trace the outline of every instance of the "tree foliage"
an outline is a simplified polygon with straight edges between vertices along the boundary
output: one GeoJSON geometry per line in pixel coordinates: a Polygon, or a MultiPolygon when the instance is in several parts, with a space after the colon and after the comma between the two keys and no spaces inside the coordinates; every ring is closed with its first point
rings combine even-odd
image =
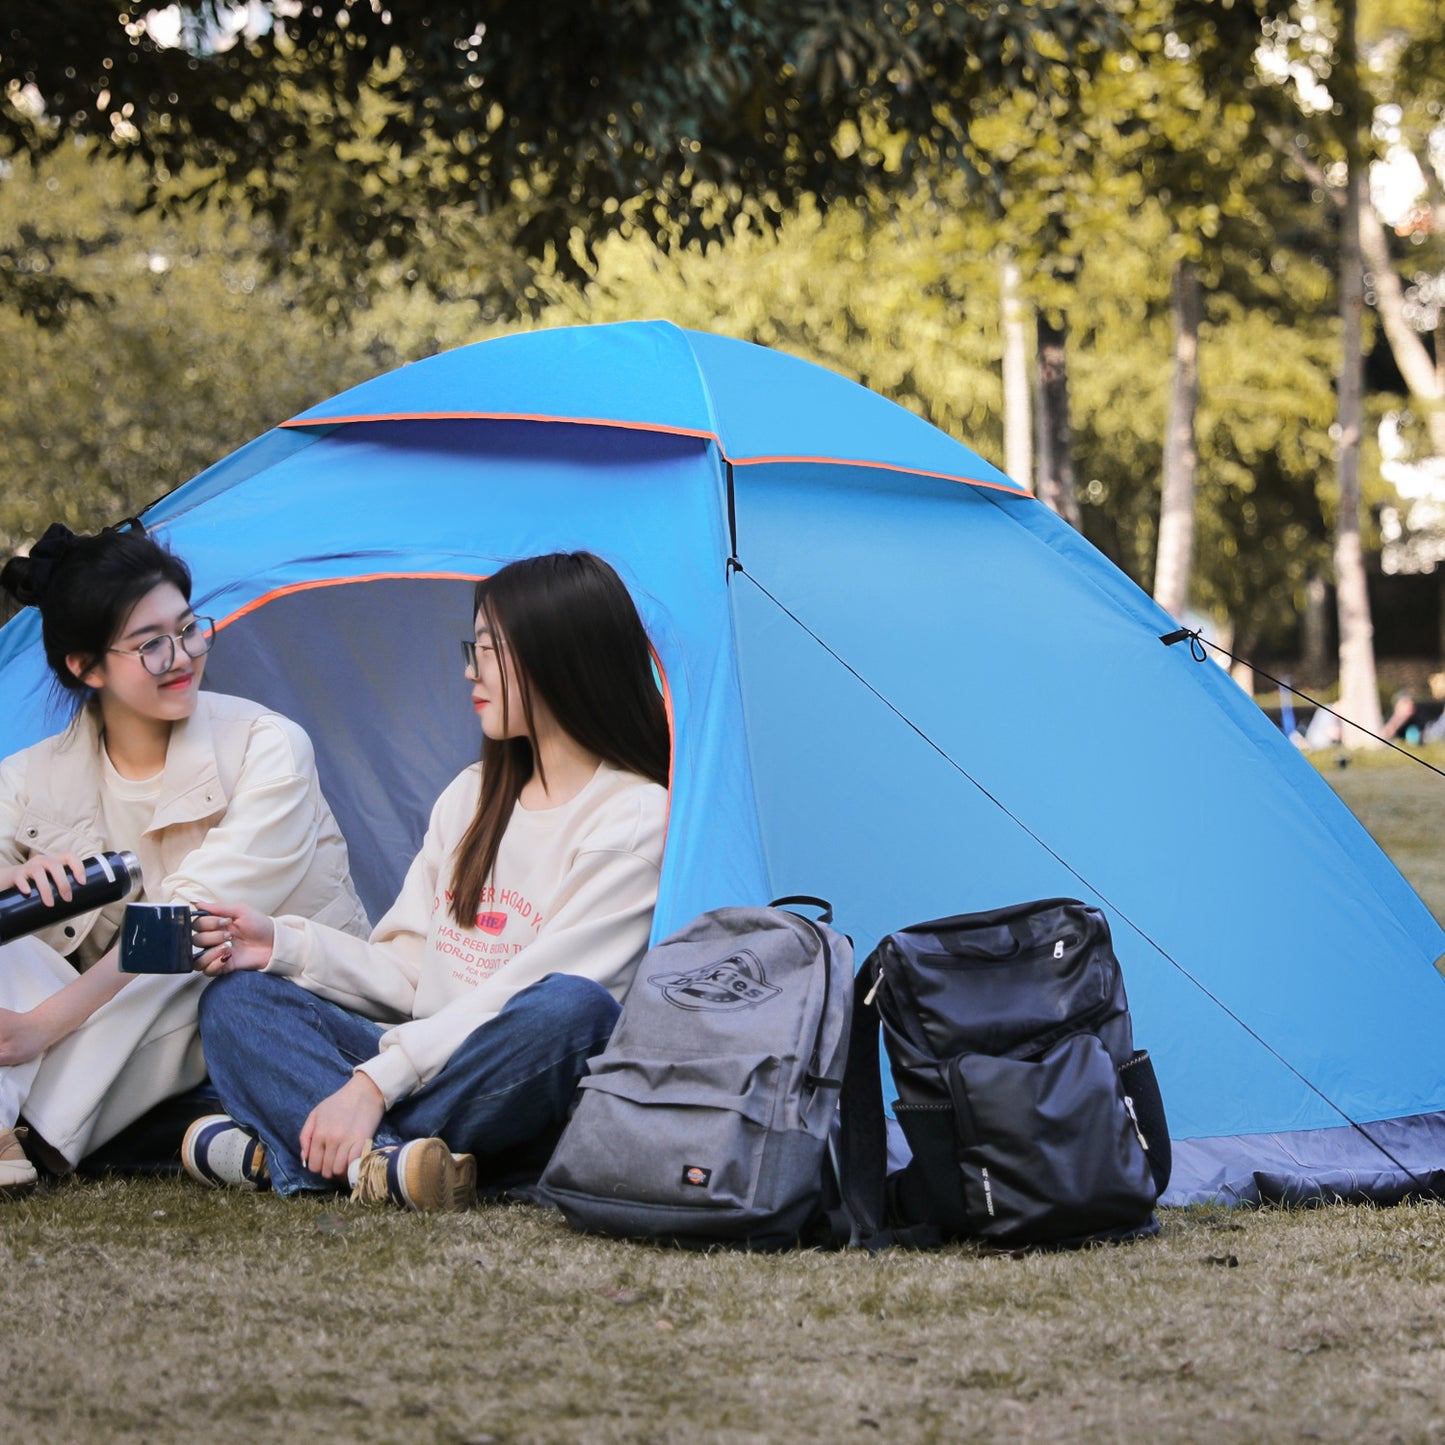
{"type": "Polygon", "coordinates": [[[131,215],[140,179],[118,162],[97,160],[91,144],[70,144],[34,164],[18,161],[0,181],[0,245],[26,255],[58,294],[99,297],[89,304],[62,303],[63,327],[0,307],[0,343],[10,384],[0,392],[0,431],[6,438],[6,484],[0,496],[0,543],[9,550],[57,519],[77,527],[107,524],[133,512],[296,411],[377,372],[478,336],[477,309],[394,288],[368,306],[323,319],[301,302],[298,285],[271,276],[258,258],[265,226],[241,215],[209,208],[169,222],[157,214],[131,215]],[[37,234],[72,237],[72,243],[40,256],[26,238],[37,234]]]}
{"type": "Polygon", "coordinates": [[[954,208],[928,191],[919,191],[888,204],[838,206],[826,213],[807,201],[776,230],[742,219],[726,242],[661,246],[644,238],[614,239],[601,246],[585,286],[554,276],[539,321],[547,325],[657,317],[785,350],[836,370],[880,392],[995,459],[1001,448],[997,275],[987,259],[992,236],[986,216],[954,208]]]}
{"type": "Polygon", "coordinates": [[[241,36],[225,35],[225,0],[184,0],[185,44],[161,45],[146,17],[123,0],[10,0],[0,34],[0,137],[35,151],[74,133],[145,161],[157,197],[184,193],[243,200],[304,254],[394,261],[421,253],[439,216],[501,213],[517,245],[537,257],[574,232],[587,243],[622,228],[663,236],[680,225],[688,239],[722,234],[746,203],[775,218],[810,196],[820,205],[857,196],[927,164],[967,161],[968,126],[1001,98],[1017,92],[1066,95],[1105,49],[1114,26],[1107,0],[1046,0],[1020,7],[983,0],[850,0],[624,0],[602,7],[583,0],[524,6],[504,0],[425,0],[384,6],[378,0],[256,1],[265,23],[241,36]],[[899,136],[890,150],[864,137],[899,136]]]}

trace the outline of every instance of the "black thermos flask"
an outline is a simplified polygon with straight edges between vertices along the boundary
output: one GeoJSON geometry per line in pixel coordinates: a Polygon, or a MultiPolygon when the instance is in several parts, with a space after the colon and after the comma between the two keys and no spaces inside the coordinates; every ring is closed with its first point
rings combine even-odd
{"type": "Polygon", "coordinates": [[[96,909],[126,897],[141,886],[141,869],[137,858],[131,851],[111,851],[84,859],[85,871],[82,880],[72,882],[72,898],[68,903],[57,895],[51,907],[45,906],[34,883],[27,895],[15,887],[0,891],[0,944],[6,943],[41,928],[96,909]]]}

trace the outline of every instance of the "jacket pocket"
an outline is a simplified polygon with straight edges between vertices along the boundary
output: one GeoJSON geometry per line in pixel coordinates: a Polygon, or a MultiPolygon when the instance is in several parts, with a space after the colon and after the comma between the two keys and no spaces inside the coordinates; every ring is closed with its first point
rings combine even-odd
{"type": "MultiPolygon", "coordinates": [[[[14,837],[14,850],[21,858],[72,853],[82,858],[104,851],[104,844],[97,839],[94,826],[58,822],[30,804],[21,813],[14,837]]],[[[119,931],[120,905],[112,905],[107,909],[73,916],[62,923],[49,924],[35,931],[34,937],[83,968],[100,956],[113,942],[119,931]],[[87,948],[82,949],[93,933],[97,935],[87,948]]]]}
{"type": "Polygon", "coordinates": [[[25,856],[62,854],[73,852],[83,857],[102,851],[103,846],[97,837],[95,827],[59,821],[50,817],[30,803],[22,812],[16,827],[14,843],[18,852],[25,856]]]}

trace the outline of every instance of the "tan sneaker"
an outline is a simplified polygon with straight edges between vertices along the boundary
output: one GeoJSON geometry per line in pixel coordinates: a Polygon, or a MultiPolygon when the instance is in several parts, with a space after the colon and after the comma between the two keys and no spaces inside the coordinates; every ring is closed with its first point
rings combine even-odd
{"type": "Polygon", "coordinates": [[[0,1197],[15,1196],[28,1192],[35,1187],[38,1178],[36,1169],[28,1157],[15,1130],[8,1127],[0,1127],[0,1197]]]}
{"type": "Polygon", "coordinates": [[[431,1137],[402,1144],[370,1148],[359,1160],[351,1198],[360,1203],[390,1203],[419,1212],[463,1210],[475,1203],[477,1191],[475,1158],[469,1154],[453,1154],[443,1140],[431,1137]]]}

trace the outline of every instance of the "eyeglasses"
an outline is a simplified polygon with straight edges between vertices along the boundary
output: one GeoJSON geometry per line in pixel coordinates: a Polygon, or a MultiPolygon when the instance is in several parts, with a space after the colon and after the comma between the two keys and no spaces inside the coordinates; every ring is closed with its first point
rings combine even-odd
{"type": "Polygon", "coordinates": [[[171,670],[175,663],[177,642],[188,657],[197,659],[210,652],[214,639],[214,621],[206,617],[197,617],[174,635],[164,634],[151,638],[134,650],[111,648],[106,651],[139,658],[146,672],[153,676],[161,676],[171,670]]]}
{"type": "Polygon", "coordinates": [[[492,643],[479,644],[471,640],[461,640],[460,645],[466,674],[474,679],[479,676],[478,669],[477,656],[479,649],[492,650],[492,643]]]}

